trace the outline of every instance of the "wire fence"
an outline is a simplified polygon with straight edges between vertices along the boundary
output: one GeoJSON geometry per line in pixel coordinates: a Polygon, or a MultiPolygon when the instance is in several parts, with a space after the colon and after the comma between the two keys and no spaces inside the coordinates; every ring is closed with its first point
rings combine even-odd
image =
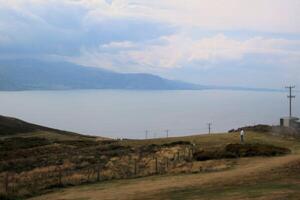
{"type": "Polygon", "coordinates": [[[174,153],[167,156],[160,156],[156,154],[148,155],[126,155],[116,160],[112,159],[105,163],[99,163],[78,168],[78,166],[69,166],[63,165],[51,166],[46,168],[33,170],[31,171],[18,173],[14,172],[5,172],[0,174],[0,194],[23,196],[29,196],[40,193],[42,191],[53,188],[79,185],[87,183],[92,183],[116,179],[124,179],[142,177],[158,174],[162,174],[171,173],[175,170],[184,165],[191,166],[186,164],[193,162],[193,152],[194,150],[191,146],[180,149],[174,153]]]}

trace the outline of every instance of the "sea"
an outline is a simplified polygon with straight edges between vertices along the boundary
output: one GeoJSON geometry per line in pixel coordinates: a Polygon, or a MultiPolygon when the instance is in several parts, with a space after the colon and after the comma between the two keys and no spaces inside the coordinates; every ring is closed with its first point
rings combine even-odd
{"type": "MultiPolygon", "coordinates": [[[[199,134],[205,134],[209,132],[208,124],[211,123],[211,134],[227,132],[228,130],[250,125],[263,124],[278,125],[281,117],[288,116],[289,112],[289,101],[285,92],[242,91],[232,90],[153,90],[71,90],[69,91],[34,91],[0,92],[0,115],[15,117],[33,123],[54,128],[85,134],[114,138],[144,139],[181,136],[199,134]]],[[[293,116],[300,116],[300,97],[293,100],[293,116]]]]}

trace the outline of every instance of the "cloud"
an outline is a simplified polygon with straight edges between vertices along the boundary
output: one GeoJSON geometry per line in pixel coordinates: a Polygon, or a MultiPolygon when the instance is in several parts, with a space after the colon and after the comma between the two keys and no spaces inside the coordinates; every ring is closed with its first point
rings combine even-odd
{"type": "Polygon", "coordinates": [[[102,48],[114,49],[115,48],[119,49],[120,48],[131,48],[135,46],[133,42],[129,41],[122,41],[120,42],[109,42],[111,43],[101,45],[102,48]]]}
{"type": "Polygon", "coordinates": [[[90,9],[87,19],[94,21],[101,20],[105,17],[122,17],[141,18],[162,21],[180,26],[196,26],[204,29],[217,30],[246,30],[259,31],[276,32],[299,33],[300,29],[298,25],[300,21],[299,15],[300,3],[298,0],[191,0],[187,1],[177,0],[154,0],[150,1],[146,0],[122,0],[106,1],[80,0],[76,2],[90,9]]]}
{"type": "Polygon", "coordinates": [[[74,1],[69,0],[61,1],[53,0],[49,1],[31,0],[25,2],[13,0],[9,1],[0,1],[0,33],[3,32],[3,35],[9,35],[12,41],[10,46],[0,44],[0,53],[3,54],[30,54],[54,54],[62,56],[67,56],[79,54],[81,48],[94,48],[100,45],[111,42],[127,40],[130,41],[137,41],[153,39],[162,35],[174,32],[174,28],[166,24],[136,19],[109,17],[106,15],[99,20],[93,20],[89,18],[90,14],[94,8],[90,7],[93,2],[99,7],[101,2],[104,6],[101,10],[105,10],[105,5],[110,6],[104,1],[74,1]],[[90,3],[85,6],[86,2],[90,3]]]}
{"type": "Polygon", "coordinates": [[[0,0],[0,58],[9,58],[14,59],[19,57],[46,58],[61,59],[89,66],[95,66],[123,72],[148,72],[167,75],[180,70],[177,77],[182,80],[195,75],[188,70],[210,70],[217,74],[216,69],[223,73],[225,68],[232,73],[236,72],[241,73],[250,69],[265,70],[265,74],[271,70],[278,70],[278,74],[274,77],[280,78],[279,74],[289,74],[284,77],[293,77],[299,72],[300,54],[299,56],[300,41],[300,0],[190,0],[186,1],[178,0],[88,0],[0,0]],[[230,66],[236,66],[233,71],[230,66]]]}
{"type": "Polygon", "coordinates": [[[1,35],[1,32],[0,35],[0,44],[6,44],[10,42],[11,41],[9,37],[5,35],[1,35]]]}
{"type": "MultiPolygon", "coordinates": [[[[177,0],[151,0],[113,0],[109,1],[105,0],[52,0],[48,1],[40,0],[30,0],[26,1],[18,0],[0,0],[1,6],[8,7],[36,16],[35,13],[46,13],[51,10],[55,9],[63,8],[68,15],[73,13],[67,11],[71,8],[76,8],[80,10],[84,10],[85,14],[82,18],[84,23],[91,24],[102,22],[108,19],[117,19],[121,18],[134,19],[153,20],[162,23],[167,23],[183,27],[191,26],[200,27],[207,30],[246,30],[266,32],[300,33],[300,18],[298,14],[300,9],[300,2],[297,0],[191,0],[187,1],[177,0]]],[[[70,15],[69,20],[73,19],[76,15],[70,15]]],[[[55,18],[55,14],[50,16],[55,18]]],[[[61,15],[65,14],[62,11],[61,15]]]]}
{"type": "MultiPolygon", "coordinates": [[[[187,56],[189,60],[195,60],[200,58],[211,57],[220,58],[232,56],[239,56],[240,51],[237,47],[242,48],[238,41],[222,40],[222,38],[207,38],[207,40],[214,40],[219,46],[223,43],[233,46],[227,50],[212,51],[210,46],[208,51],[199,51],[203,46],[212,44],[212,41],[196,41],[197,48],[192,38],[184,37],[175,38],[182,32],[186,32],[189,36],[196,28],[200,33],[211,29],[214,33],[230,31],[241,31],[285,33],[295,35],[299,39],[300,19],[298,14],[300,10],[300,2],[296,0],[196,0],[187,1],[175,0],[167,0],[163,1],[157,0],[113,0],[109,1],[105,0],[30,0],[26,1],[18,0],[0,0],[0,20],[1,36],[0,50],[1,54],[7,53],[18,54],[45,54],[67,56],[79,55],[82,49],[93,49],[103,45],[116,45],[126,40],[127,45],[135,43],[147,43],[161,37],[161,42],[169,42],[169,46],[146,45],[147,50],[133,51],[128,56],[141,59],[145,65],[158,65],[169,67],[176,65],[187,56]],[[7,42],[7,35],[10,40],[10,46],[4,45],[4,35],[7,42]],[[160,58],[156,63],[152,62],[154,55],[160,58]],[[161,51],[158,56],[153,51],[161,51]],[[172,58],[165,52],[171,52],[172,58]],[[190,50],[197,50],[185,55],[190,50]]],[[[248,41],[253,43],[256,41],[248,41]]]]}
{"type": "Polygon", "coordinates": [[[248,55],[256,55],[259,59],[259,56],[272,57],[271,60],[266,59],[262,62],[292,62],[296,63],[300,61],[300,40],[292,40],[273,38],[256,37],[240,40],[228,37],[223,34],[218,34],[213,36],[196,39],[190,37],[184,34],[174,34],[176,35],[163,36],[151,43],[134,43],[126,41],[122,42],[113,42],[105,44],[98,48],[82,50],[81,56],[74,59],[74,62],[79,62],[80,64],[97,66],[102,67],[104,63],[109,63],[109,67],[115,70],[121,71],[126,70],[126,67],[135,68],[132,66],[137,66],[142,67],[146,70],[156,70],[178,68],[182,68],[193,65],[198,65],[198,67],[206,67],[215,63],[221,63],[227,61],[242,61],[248,55]]]}

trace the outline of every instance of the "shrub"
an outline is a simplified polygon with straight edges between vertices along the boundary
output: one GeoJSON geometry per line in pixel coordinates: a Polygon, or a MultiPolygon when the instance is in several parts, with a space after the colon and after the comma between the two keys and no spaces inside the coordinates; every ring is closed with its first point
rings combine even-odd
{"type": "Polygon", "coordinates": [[[21,198],[10,195],[8,195],[0,194],[0,200],[21,200],[21,198]]]}
{"type": "Polygon", "coordinates": [[[44,138],[36,137],[22,138],[24,137],[13,137],[15,138],[10,138],[2,140],[2,142],[0,139],[0,151],[10,151],[20,149],[26,149],[36,147],[43,146],[51,144],[52,143],[48,140],[44,138]]]}
{"type": "Polygon", "coordinates": [[[224,148],[223,148],[203,150],[198,151],[193,154],[194,159],[198,161],[202,161],[216,159],[234,158],[241,157],[263,156],[274,156],[283,155],[291,153],[289,149],[270,145],[260,144],[229,144],[224,148]]]}
{"type": "Polygon", "coordinates": [[[161,145],[161,146],[166,147],[171,147],[179,145],[191,145],[191,142],[187,141],[174,141],[176,142],[166,143],[161,145]]]}
{"type": "Polygon", "coordinates": [[[225,151],[233,154],[237,156],[238,157],[242,157],[261,156],[274,156],[287,154],[291,152],[290,150],[286,148],[278,147],[272,145],[260,144],[230,144],[226,146],[225,151]]]}

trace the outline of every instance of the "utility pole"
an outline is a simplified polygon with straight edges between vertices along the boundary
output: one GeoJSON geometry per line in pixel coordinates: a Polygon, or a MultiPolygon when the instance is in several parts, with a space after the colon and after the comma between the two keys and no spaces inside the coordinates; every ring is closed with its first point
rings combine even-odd
{"type": "Polygon", "coordinates": [[[148,130],[146,130],[145,133],[145,139],[148,139],[148,130]]]}
{"type": "Polygon", "coordinates": [[[166,136],[168,139],[169,135],[169,130],[168,129],[164,131],[166,131],[166,136]]]}
{"type": "Polygon", "coordinates": [[[289,116],[291,119],[292,115],[292,99],[296,97],[297,96],[292,95],[292,89],[296,88],[294,87],[296,86],[288,86],[284,88],[290,89],[289,90],[289,95],[287,96],[289,99],[289,116]]]}
{"type": "Polygon", "coordinates": [[[212,123],[208,123],[208,126],[209,134],[211,134],[211,127],[212,123]]]}

